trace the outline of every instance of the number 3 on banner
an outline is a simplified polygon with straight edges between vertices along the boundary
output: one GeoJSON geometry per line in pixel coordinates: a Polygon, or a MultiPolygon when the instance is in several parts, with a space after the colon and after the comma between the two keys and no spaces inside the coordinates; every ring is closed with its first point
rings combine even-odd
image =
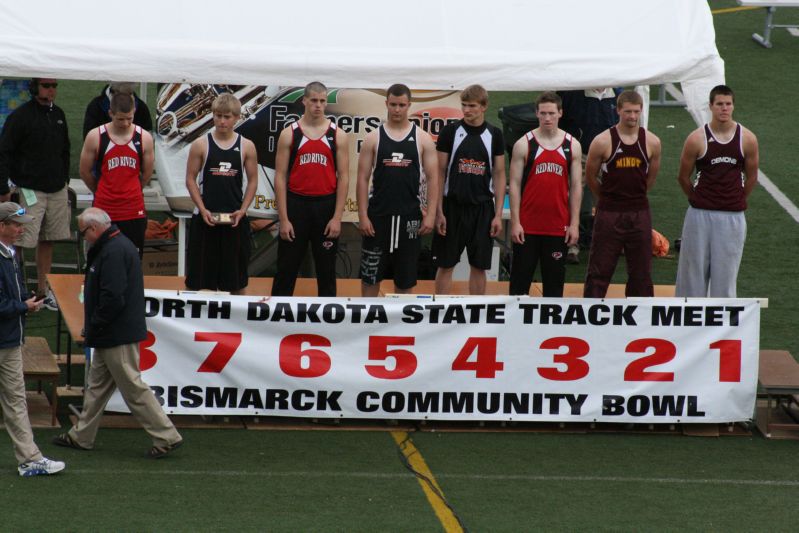
{"type": "Polygon", "coordinates": [[[568,349],[566,352],[553,354],[553,362],[567,365],[564,371],[556,367],[539,367],[537,370],[540,376],[546,379],[557,381],[569,381],[581,379],[589,373],[589,364],[582,358],[588,355],[590,349],[588,343],[582,339],[571,337],[555,337],[543,341],[539,347],[543,350],[556,350],[564,347],[568,349]]]}

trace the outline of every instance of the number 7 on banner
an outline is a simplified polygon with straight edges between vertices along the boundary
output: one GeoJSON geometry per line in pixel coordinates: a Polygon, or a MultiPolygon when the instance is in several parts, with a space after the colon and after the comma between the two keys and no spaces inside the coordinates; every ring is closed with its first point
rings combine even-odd
{"type": "Polygon", "coordinates": [[[194,340],[197,342],[215,342],[217,343],[203,362],[196,372],[220,373],[228,363],[242,342],[242,333],[195,332],[194,340]]]}

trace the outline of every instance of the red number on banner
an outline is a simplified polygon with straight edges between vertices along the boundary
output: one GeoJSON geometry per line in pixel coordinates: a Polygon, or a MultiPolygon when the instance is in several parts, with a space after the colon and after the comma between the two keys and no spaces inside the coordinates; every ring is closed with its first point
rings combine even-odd
{"type": "Polygon", "coordinates": [[[413,374],[417,367],[417,358],[411,351],[400,349],[389,349],[390,346],[413,346],[415,342],[415,337],[383,336],[369,336],[369,342],[368,359],[375,361],[386,361],[389,357],[394,359],[394,369],[389,369],[384,365],[364,365],[368,374],[376,378],[385,379],[400,379],[405,378],[413,374]]]}
{"type": "Polygon", "coordinates": [[[279,348],[279,364],[281,369],[286,375],[294,377],[312,378],[322,376],[328,372],[331,366],[330,356],[324,351],[311,348],[303,349],[303,344],[308,343],[312,347],[331,347],[331,342],[323,336],[308,334],[295,334],[286,336],[281,342],[279,348]]]}
{"type": "Polygon", "coordinates": [[[471,371],[475,371],[476,378],[494,378],[497,372],[504,369],[504,363],[497,361],[497,339],[493,337],[469,337],[452,363],[452,370],[471,371]],[[476,356],[473,361],[469,359],[476,351],[476,356]]]}
{"type": "Polygon", "coordinates": [[[556,337],[542,341],[540,348],[546,350],[557,350],[566,346],[567,351],[561,354],[557,353],[553,355],[553,362],[565,364],[567,369],[563,370],[557,367],[539,367],[537,370],[540,376],[546,379],[558,381],[568,381],[581,379],[589,374],[589,366],[587,362],[582,359],[589,353],[589,346],[587,342],[579,338],[567,337],[556,337]]]}
{"type": "Polygon", "coordinates": [[[157,360],[157,356],[153,351],[148,348],[154,345],[156,339],[153,333],[148,329],[146,339],[140,342],[140,360],[139,365],[141,371],[145,371],[155,366],[157,360]]]}
{"type": "Polygon", "coordinates": [[[649,372],[645,370],[650,367],[666,363],[672,360],[676,354],[676,348],[674,344],[666,340],[662,339],[647,338],[635,340],[628,344],[625,351],[628,353],[645,353],[648,349],[653,348],[654,352],[647,356],[632,361],[625,369],[624,376],[624,381],[674,381],[674,376],[673,372],[649,372]]]}
{"type": "Polygon", "coordinates": [[[242,333],[196,332],[194,338],[195,342],[215,342],[217,343],[203,362],[196,372],[220,373],[228,363],[242,342],[242,333]]]}
{"type": "Polygon", "coordinates": [[[719,382],[741,382],[741,340],[720,340],[709,345],[711,349],[719,349],[719,382]]]}

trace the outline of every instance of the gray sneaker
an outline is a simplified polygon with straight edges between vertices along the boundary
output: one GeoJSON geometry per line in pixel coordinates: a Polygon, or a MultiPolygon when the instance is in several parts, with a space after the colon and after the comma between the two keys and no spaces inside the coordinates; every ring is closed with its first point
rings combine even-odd
{"type": "Polygon", "coordinates": [[[48,475],[55,474],[65,469],[65,463],[60,461],[55,461],[44,457],[40,460],[23,463],[18,466],[18,472],[21,477],[28,477],[40,475],[48,475]]]}
{"type": "Polygon", "coordinates": [[[57,302],[52,292],[48,290],[47,294],[43,302],[43,306],[49,310],[54,311],[58,311],[59,309],[57,302]]]}

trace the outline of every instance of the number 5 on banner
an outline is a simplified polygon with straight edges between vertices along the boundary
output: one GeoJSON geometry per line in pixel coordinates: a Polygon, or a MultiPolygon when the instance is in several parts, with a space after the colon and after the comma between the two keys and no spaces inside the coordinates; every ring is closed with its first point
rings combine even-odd
{"type": "Polygon", "coordinates": [[[390,370],[384,365],[365,365],[366,372],[373,377],[381,379],[401,379],[411,376],[417,368],[417,358],[411,351],[397,348],[389,349],[391,345],[408,346],[413,346],[415,342],[415,337],[387,336],[369,336],[368,360],[385,361],[389,358],[394,358],[394,368],[390,370]]]}

